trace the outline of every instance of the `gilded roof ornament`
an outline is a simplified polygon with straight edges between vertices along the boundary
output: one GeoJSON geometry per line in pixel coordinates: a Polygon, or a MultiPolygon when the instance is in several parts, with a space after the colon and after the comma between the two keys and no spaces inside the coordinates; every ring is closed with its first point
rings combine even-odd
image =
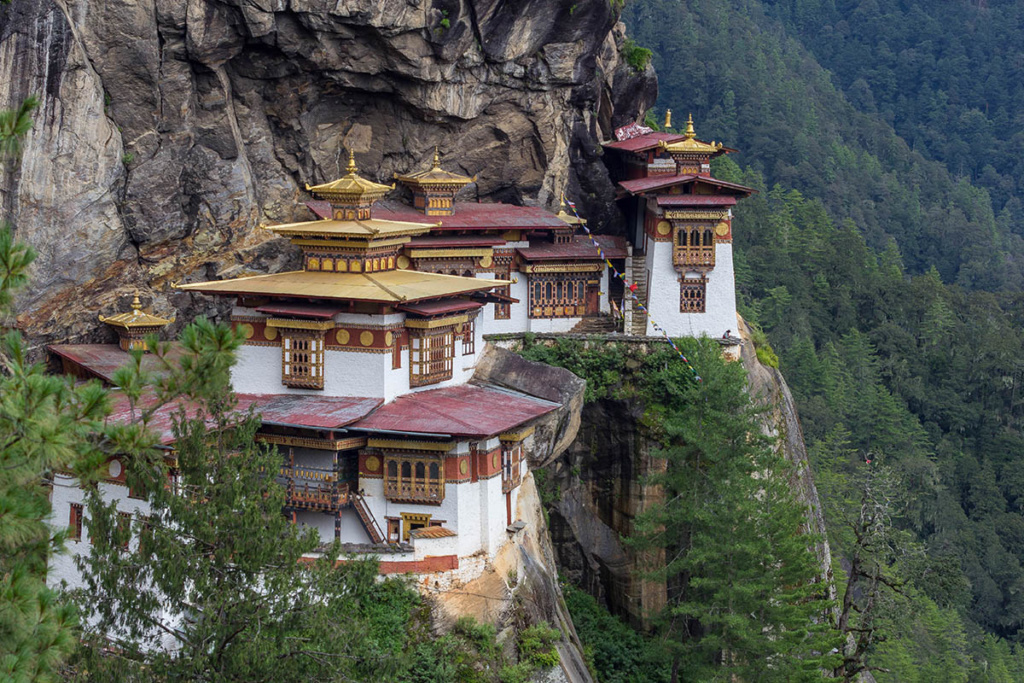
{"type": "Polygon", "coordinates": [[[143,311],[138,292],[136,292],[131,307],[131,311],[107,317],[100,315],[99,320],[106,324],[124,329],[145,328],[159,328],[174,322],[174,318],[168,319],[149,314],[143,311]]]}
{"type": "Polygon", "coordinates": [[[359,175],[354,155],[354,151],[350,149],[346,175],[339,179],[331,182],[313,186],[305,185],[306,190],[325,200],[346,204],[366,204],[374,202],[380,199],[389,191],[394,188],[394,185],[384,185],[367,180],[359,175]]]}
{"type": "Polygon", "coordinates": [[[572,226],[585,225],[587,221],[574,213],[567,213],[565,199],[563,195],[560,210],[556,215],[557,218],[567,224],[572,226]]]}
{"type": "Polygon", "coordinates": [[[732,150],[725,149],[723,143],[712,142],[708,143],[697,139],[691,114],[688,118],[684,139],[673,143],[660,142],[658,146],[660,150],[666,151],[671,154],[691,154],[716,156],[732,150]]]}
{"type": "Polygon", "coordinates": [[[396,180],[415,188],[428,189],[443,187],[450,188],[460,188],[476,180],[476,176],[469,177],[443,170],[440,166],[440,157],[439,150],[436,145],[431,168],[424,171],[406,175],[395,175],[396,180]]]}

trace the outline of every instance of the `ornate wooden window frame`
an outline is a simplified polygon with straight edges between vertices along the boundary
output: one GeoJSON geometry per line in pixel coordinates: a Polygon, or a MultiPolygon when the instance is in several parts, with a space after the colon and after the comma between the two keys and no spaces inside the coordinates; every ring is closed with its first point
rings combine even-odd
{"type": "Polygon", "coordinates": [[[415,387],[433,384],[453,378],[455,327],[446,327],[433,329],[414,329],[409,332],[410,387],[415,387]]]}
{"type": "Polygon", "coordinates": [[[445,494],[445,464],[443,456],[428,454],[384,454],[383,459],[384,487],[384,496],[388,501],[439,505],[443,502],[445,494]]]}
{"type": "Polygon", "coordinates": [[[581,317],[585,314],[587,275],[551,274],[553,275],[530,275],[529,286],[529,318],[548,318],[581,317]]]}
{"type": "Polygon", "coordinates": [[[709,224],[685,224],[675,226],[675,233],[673,241],[673,262],[675,266],[692,266],[713,268],[715,264],[715,242],[714,227],[709,224]]]}
{"type": "Polygon", "coordinates": [[[523,445],[520,440],[519,442],[502,442],[501,446],[502,482],[502,493],[508,493],[521,484],[521,463],[523,456],[523,445]]]}
{"type": "Polygon", "coordinates": [[[703,276],[699,278],[680,278],[680,313],[702,313],[706,312],[706,302],[707,298],[706,291],[707,278],[703,276]]]}
{"type": "Polygon", "coordinates": [[[324,389],[325,341],[323,330],[312,330],[283,328],[281,332],[282,366],[282,384],[295,388],[324,389]]]}

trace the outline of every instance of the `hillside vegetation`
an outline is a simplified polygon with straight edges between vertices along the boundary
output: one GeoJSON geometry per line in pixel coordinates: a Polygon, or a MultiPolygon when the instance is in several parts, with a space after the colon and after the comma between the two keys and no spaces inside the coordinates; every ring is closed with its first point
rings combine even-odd
{"type": "Polygon", "coordinates": [[[626,7],[625,18],[636,43],[652,49],[662,91],[658,108],[693,113],[699,134],[743,150],[718,164],[717,175],[751,185],[761,192],[738,207],[735,225],[738,283],[743,314],[766,330],[794,392],[823,497],[840,577],[857,546],[848,521],[858,511],[857,483],[867,468],[884,466],[892,493],[889,569],[906,601],[895,600],[878,622],[872,663],[892,671],[875,673],[878,680],[1021,680],[1018,640],[1024,635],[1024,441],[1022,437],[1022,297],[1018,151],[1022,125],[1014,111],[1022,85],[1014,70],[1023,38],[1011,28],[1022,10],[1004,2],[982,10],[968,3],[897,3],[883,12],[875,2],[853,3],[641,0],[626,7]]]}

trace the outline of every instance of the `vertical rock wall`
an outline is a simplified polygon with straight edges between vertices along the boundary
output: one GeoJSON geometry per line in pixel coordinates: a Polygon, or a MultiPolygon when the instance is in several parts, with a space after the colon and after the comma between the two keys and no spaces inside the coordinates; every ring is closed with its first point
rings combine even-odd
{"type": "Polygon", "coordinates": [[[653,71],[637,73],[618,58],[624,35],[614,3],[565,0],[110,0],[19,0],[0,9],[0,109],[15,106],[29,93],[43,100],[20,162],[0,171],[0,205],[3,217],[39,252],[32,288],[20,299],[20,322],[34,339],[94,340],[103,338],[94,315],[124,309],[135,287],[163,315],[176,310],[182,323],[198,313],[219,314],[209,303],[169,289],[174,281],[294,268],[294,255],[257,229],[258,223],[306,218],[301,187],[339,176],[345,164],[344,147],[352,147],[365,174],[380,180],[427,165],[437,144],[447,167],[479,178],[464,197],[552,206],[566,187],[596,222],[615,230],[619,220],[598,145],[617,126],[636,118],[657,97],[653,71]]]}

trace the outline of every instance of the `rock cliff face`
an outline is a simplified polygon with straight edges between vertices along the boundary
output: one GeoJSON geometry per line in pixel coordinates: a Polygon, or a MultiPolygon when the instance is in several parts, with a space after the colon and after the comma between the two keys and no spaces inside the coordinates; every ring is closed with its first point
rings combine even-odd
{"type": "MultiPolygon", "coordinates": [[[[649,615],[664,606],[665,585],[641,579],[644,568],[657,566],[663,558],[640,556],[622,543],[622,537],[632,534],[634,518],[660,494],[656,487],[644,485],[645,475],[665,464],[651,455],[652,446],[641,423],[644,406],[631,401],[603,400],[585,404],[577,437],[571,447],[549,465],[546,487],[554,499],[548,502],[550,531],[561,575],[575,582],[607,605],[612,612],[628,618],[635,626],[644,626],[649,615]]],[[[830,550],[826,539],[824,522],[793,398],[779,370],[760,365],[747,334],[740,359],[747,371],[750,394],[765,404],[764,431],[778,437],[778,447],[794,467],[792,487],[798,500],[806,507],[807,529],[822,539],[816,547],[821,569],[819,577],[834,592],[830,550]]]]}
{"type": "Polygon", "coordinates": [[[657,91],[652,70],[638,74],[618,56],[624,36],[614,3],[546,0],[18,0],[0,10],[0,107],[11,107],[33,92],[43,99],[20,162],[0,172],[1,213],[39,253],[32,289],[21,300],[19,321],[35,341],[103,339],[94,315],[123,310],[136,287],[159,314],[176,310],[182,323],[199,313],[218,314],[211,304],[170,288],[172,282],[294,267],[294,255],[257,229],[259,223],[307,218],[301,186],[339,177],[345,162],[344,147],[353,148],[364,174],[380,180],[427,165],[437,144],[447,167],[479,178],[463,197],[554,205],[563,189],[581,200],[591,218],[614,229],[618,217],[610,200],[611,186],[600,162],[598,142],[653,103],[657,91]]]}

